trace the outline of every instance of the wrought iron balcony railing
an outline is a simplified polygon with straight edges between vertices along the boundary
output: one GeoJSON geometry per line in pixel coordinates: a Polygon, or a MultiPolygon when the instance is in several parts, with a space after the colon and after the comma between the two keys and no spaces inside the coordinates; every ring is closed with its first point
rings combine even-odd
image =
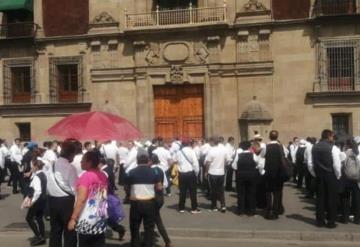
{"type": "Polygon", "coordinates": [[[0,39],[14,38],[33,37],[35,36],[36,28],[36,24],[35,24],[31,22],[22,22],[18,23],[12,23],[4,24],[0,25],[0,39]]]}
{"type": "Polygon", "coordinates": [[[166,26],[189,25],[211,24],[222,23],[227,22],[227,7],[225,1],[223,7],[215,7],[193,8],[191,4],[188,9],[164,10],[160,10],[158,5],[155,11],[147,13],[135,14],[125,14],[125,23],[126,29],[140,29],[153,27],[166,26]]]}
{"type": "Polygon", "coordinates": [[[360,1],[356,0],[317,0],[314,6],[314,12],[315,16],[326,16],[347,15],[351,15],[358,14],[360,10],[359,7],[359,3],[360,1]]]}

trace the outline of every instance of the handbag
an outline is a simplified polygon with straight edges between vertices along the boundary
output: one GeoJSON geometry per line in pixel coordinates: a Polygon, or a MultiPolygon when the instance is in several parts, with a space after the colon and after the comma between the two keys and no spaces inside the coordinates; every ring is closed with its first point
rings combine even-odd
{"type": "Polygon", "coordinates": [[[107,197],[108,209],[107,207],[108,219],[111,223],[118,223],[122,221],[125,217],[125,213],[121,199],[117,196],[113,194],[109,194],[107,197]]]}

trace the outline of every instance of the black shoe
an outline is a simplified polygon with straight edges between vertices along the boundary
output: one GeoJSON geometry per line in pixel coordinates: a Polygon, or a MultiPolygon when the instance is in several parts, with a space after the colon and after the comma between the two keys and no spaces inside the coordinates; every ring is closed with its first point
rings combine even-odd
{"type": "Polygon", "coordinates": [[[46,244],[46,242],[45,238],[41,237],[37,237],[31,242],[31,246],[38,246],[46,244]]]}
{"type": "Polygon", "coordinates": [[[329,221],[326,225],[327,228],[332,229],[336,228],[337,226],[337,224],[333,223],[329,223],[329,221]]]}
{"type": "Polygon", "coordinates": [[[341,217],[339,221],[344,224],[348,224],[349,222],[349,217],[341,217]]]}
{"type": "Polygon", "coordinates": [[[19,194],[21,192],[17,191],[14,191],[11,193],[15,194],[19,194]]]}
{"type": "Polygon", "coordinates": [[[119,241],[121,241],[125,238],[124,237],[126,231],[124,230],[120,230],[122,231],[118,231],[118,237],[119,241]]]}
{"type": "Polygon", "coordinates": [[[273,220],[274,218],[274,214],[272,214],[269,210],[267,213],[266,211],[265,218],[265,219],[269,220],[273,220]]]}
{"type": "Polygon", "coordinates": [[[320,228],[323,227],[327,226],[326,225],[325,221],[323,220],[317,220],[316,222],[316,226],[320,228]]]}

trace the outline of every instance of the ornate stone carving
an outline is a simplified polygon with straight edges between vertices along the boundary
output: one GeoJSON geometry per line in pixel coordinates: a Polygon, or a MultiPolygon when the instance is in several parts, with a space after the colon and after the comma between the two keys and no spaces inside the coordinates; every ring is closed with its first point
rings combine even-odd
{"type": "Polygon", "coordinates": [[[190,53],[189,45],[187,43],[183,42],[172,42],[164,45],[163,54],[164,59],[168,61],[169,62],[182,62],[186,61],[189,57],[190,53]]]}
{"type": "Polygon", "coordinates": [[[209,56],[209,52],[205,46],[201,43],[199,43],[194,45],[194,55],[197,61],[198,61],[203,64],[206,63],[207,63],[207,59],[209,56]]]}
{"type": "Polygon", "coordinates": [[[183,69],[181,65],[172,65],[170,71],[170,78],[171,82],[178,84],[183,83],[184,75],[183,69]]]}
{"type": "Polygon", "coordinates": [[[106,12],[102,12],[97,16],[95,17],[92,23],[93,24],[109,24],[116,23],[115,19],[108,13],[106,12]]]}
{"type": "Polygon", "coordinates": [[[160,58],[160,49],[158,44],[153,43],[151,44],[147,44],[145,47],[146,56],[145,57],[145,61],[146,61],[148,65],[153,65],[158,63],[160,58]]]}
{"type": "Polygon", "coordinates": [[[265,11],[269,10],[264,6],[265,5],[257,0],[249,0],[249,2],[244,5],[244,10],[247,12],[252,12],[265,11]]]}

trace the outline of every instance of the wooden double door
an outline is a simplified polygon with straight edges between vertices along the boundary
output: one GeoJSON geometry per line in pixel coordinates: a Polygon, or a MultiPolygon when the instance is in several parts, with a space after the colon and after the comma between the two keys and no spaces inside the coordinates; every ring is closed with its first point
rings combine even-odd
{"type": "Polygon", "coordinates": [[[177,137],[182,138],[192,138],[196,139],[204,137],[204,100],[203,85],[194,84],[196,85],[176,85],[154,86],[154,98],[155,104],[154,108],[155,116],[155,136],[160,136],[167,140],[177,137]]]}

